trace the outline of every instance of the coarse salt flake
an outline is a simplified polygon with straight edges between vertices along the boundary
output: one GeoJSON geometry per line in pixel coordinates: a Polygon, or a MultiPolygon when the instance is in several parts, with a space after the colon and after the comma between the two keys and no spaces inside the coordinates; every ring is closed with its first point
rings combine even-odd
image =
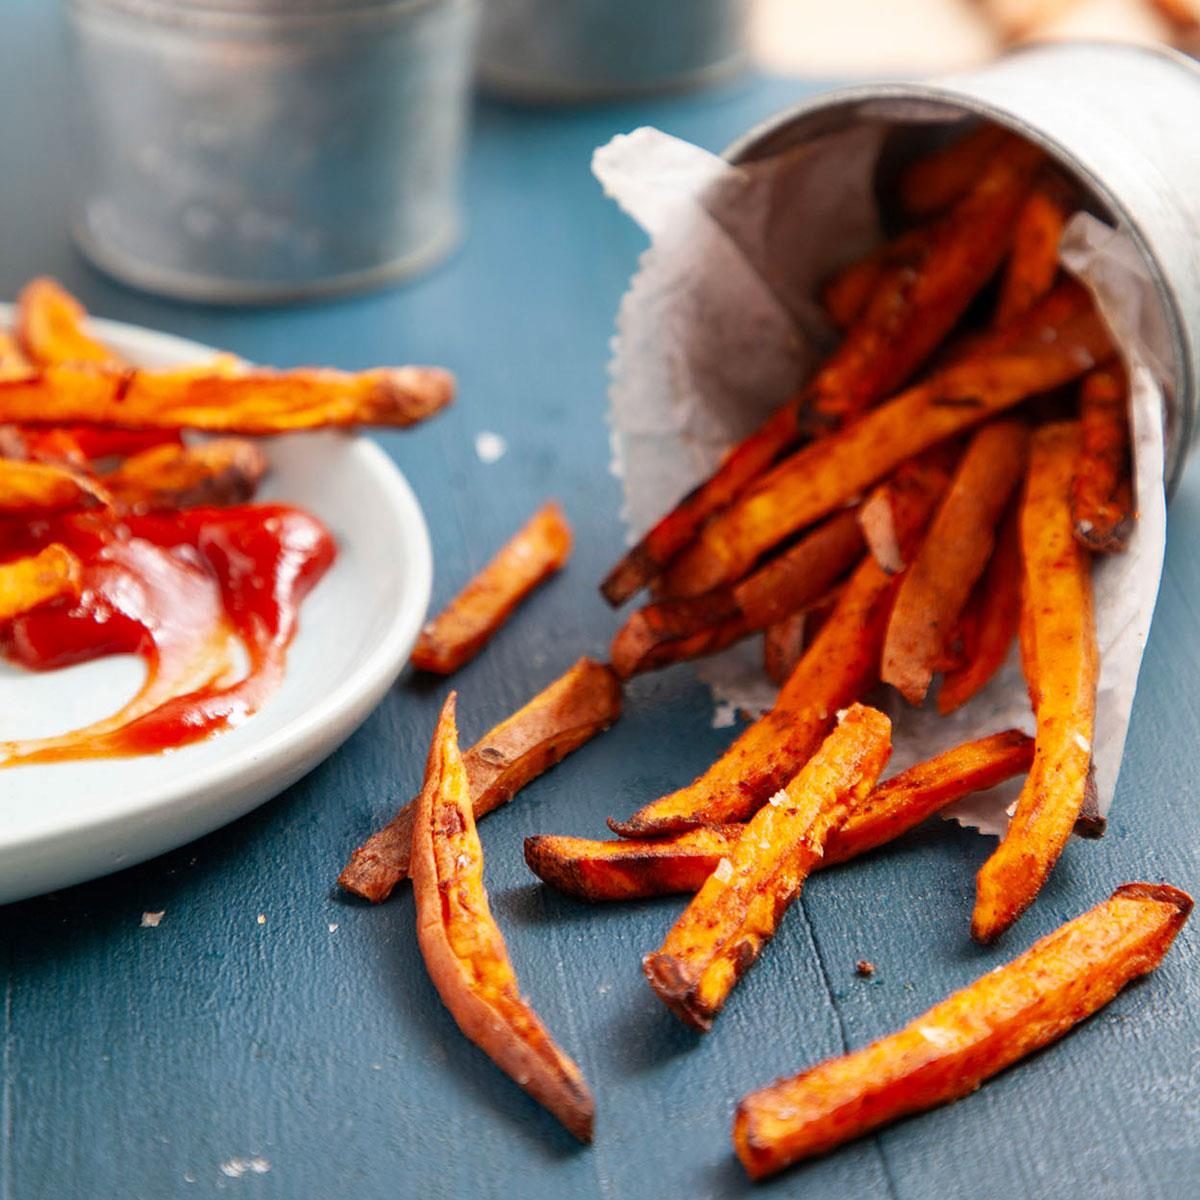
{"type": "Polygon", "coordinates": [[[339,927],[338,923],[328,923],[328,930],[330,934],[335,933],[339,927]]]}
{"type": "Polygon", "coordinates": [[[731,861],[726,857],[722,857],[719,861],[713,873],[715,878],[723,884],[728,883],[733,875],[733,867],[731,861]]]}
{"type": "Polygon", "coordinates": [[[267,919],[265,914],[261,913],[257,915],[257,924],[261,925],[265,925],[267,919]]]}
{"type": "Polygon", "coordinates": [[[953,1032],[934,1026],[919,1026],[917,1032],[927,1041],[940,1048],[945,1048],[954,1044],[956,1040],[953,1032]]]}
{"type": "Polygon", "coordinates": [[[154,912],[143,912],[141,916],[140,927],[145,928],[157,928],[165,914],[165,910],[154,912]]]}
{"type": "Polygon", "coordinates": [[[768,803],[774,807],[779,807],[786,803],[788,799],[788,794],[786,789],[781,789],[769,797],[768,803]]]}
{"type": "Polygon", "coordinates": [[[496,462],[505,455],[507,448],[507,441],[500,435],[490,431],[481,431],[475,435],[474,442],[475,451],[478,458],[483,464],[491,464],[496,462]]]}
{"type": "Polygon", "coordinates": [[[1083,735],[1077,731],[1073,735],[1074,742],[1084,753],[1091,753],[1091,742],[1083,735]]]}
{"type": "Polygon", "coordinates": [[[263,1175],[271,1171],[271,1162],[261,1155],[248,1158],[235,1157],[220,1163],[220,1172],[228,1178],[239,1178],[248,1173],[263,1175]]]}
{"type": "Polygon", "coordinates": [[[712,729],[718,729],[732,727],[736,719],[736,708],[732,703],[720,702],[715,707],[711,724],[712,729]]]}

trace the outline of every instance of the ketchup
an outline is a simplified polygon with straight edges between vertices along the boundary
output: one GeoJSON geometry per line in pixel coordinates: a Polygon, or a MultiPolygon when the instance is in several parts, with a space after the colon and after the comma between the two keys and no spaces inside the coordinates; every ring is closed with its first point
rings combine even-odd
{"type": "Polygon", "coordinates": [[[280,683],[303,599],[333,563],[337,551],[330,532],[312,515],[284,505],[255,504],[118,518],[88,513],[0,527],[0,560],[30,554],[55,541],[68,546],[84,564],[80,598],[55,601],[14,619],[0,634],[0,650],[11,661],[30,670],[51,670],[113,654],[138,654],[147,664],[146,680],[136,696],[114,715],[61,736],[0,744],[0,765],[148,754],[196,742],[235,726],[258,710],[280,683]]]}

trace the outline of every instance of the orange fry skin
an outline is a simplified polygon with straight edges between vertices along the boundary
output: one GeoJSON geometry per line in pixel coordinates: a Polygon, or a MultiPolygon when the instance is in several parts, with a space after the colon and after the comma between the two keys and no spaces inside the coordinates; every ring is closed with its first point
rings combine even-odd
{"type": "Polygon", "coordinates": [[[1080,408],[1082,446],[1071,488],[1071,508],[1076,538],[1090,551],[1102,553],[1115,553],[1125,550],[1134,525],[1128,411],[1128,388],[1124,372],[1118,364],[1088,375],[1082,384],[1080,408]]]}
{"type": "Polygon", "coordinates": [[[93,507],[106,503],[108,498],[102,486],[83,474],[67,468],[50,464],[0,459],[0,516],[33,517],[93,507]]]}
{"type": "Polygon", "coordinates": [[[728,591],[723,590],[699,597],[658,601],[633,612],[614,636],[610,649],[611,665],[621,679],[677,662],[718,652],[751,632],[728,591]]]}
{"type": "Polygon", "coordinates": [[[987,685],[1006,660],[1020,621],[1021,603],[1021,570],[1019,531],[1019,506],[1011,503],[1008,515],[1002,522],[994,553],[968,604],[969,632],[964,639],[961,662],[946,670],[937,697],[938,711],[945,715],[957,710],[987,685]]]}
{"type": "MultiPolygon", "coordinates": [[[[484,735],[463,757],[469,783],[473,815],[477,820],[508,802],[526,785],[615,722],[622,712],[622,694],[619,681],[607,666],[585,657],[518,710],[484,735]]],[[[416,799],[404,805],[393,819],[354,851],[337,882],[343,889],[374,903],[382,903],[409,874],[413,822],[416,810],[416,799]]]]}
{"type": "Polygon", "coordinates": [[[886,715],[856,703],[847,711],[813,757],[789,783],[750,819],[728,858],[723,858],[667,935],[661,949],[644,957],[643,968],[655,993],[686,1025],[706,1033],[739,979],[755,961],[820,858],[828,836],[865,797],[885,765],[891,749],[891,726],[886,715]]]}
{"type": "Polygon", "coordinates": [[[82,565],[76,556],[66,547],[57,543],[52,543],[36,554],[0,564],[0,622],[8,621],[47,602],[63,598],[77,598],[81,591],[82,565]]]}
{"type": "Polygon", "coordinates": [[[475,656],[499,629],[524,598],[565,565],[572,547],[572,532],[558,504],[551,501],[538,510],[440,614],[423,628],[411,657],[412,664],[418,669],[446,675],[454,672],[475,656]]]}
{"type": "Polygon", "coordinates": [[[1068,494],[1079,446],[1078,424],[1062,422],[1043,426],[1034,434],[1021,517],[1021,537],[1025,593],[1033,637],[1037,699],[1035,759],[1002,842],[979,870],[972,933],[980,942],[992,942],[1022,914],[1037,894],[1061,854],[1087,798],[1094,736],[1098,659],[1093,609],[1090,555],[1074,540],[1068,494]]]}
{"type": "MultiPolygon", "coordinates": [[[[697,891],[740,836],[744,824],[705,826],[659,839],[604,841],[544,835],[526,839],[525,856],[530,869],[545,882],[566,893],[591,902],[629,900],[665,894],[697,891]]],[[[829,833],[818,869],[845,862],[901,836],[936,812],[973,792],[987,789],[1029,769],[1033,755],[1033,739],[1014,729],[957,746],[876,785],[862,805],[853,811],[840,828],[829,833]]]]}
{"type": "Polygon", "coordinates": [[[379,368],[354,374],[320,367],[278,372],[256,367],[230,371],[223,363],[208,369],[192,367],[173,370],[126,369],[92,364],[62,363],[43,367],[28,377],[0,380],[0,420],[39,424],[82,423],[136,430],[189,428],[212,433],[272,434],[329,427],[372,425],[404,427],[430,416],[451,402],[454,376],[436,367],[379,368]]]}
{"type": "Polygon", "coordinates": [[[973,436],[948,491],[898,591],[882,653],[881,679],[897,688],[911,704],[919,705],[924,699],[949,636],[991,556],[996,542],[995,528],[1025,468],[1029,436],[1024,424],[1008,419],[984,426],[973,436]]]}
{"type": "Polygon", "coordinates": [[[132,512],[242,503],[250,499],[267,470],[267,457],[257,445],[244,439],[224,438],[189,446],[167,444],[150,448],[127,458],[116,468],[102,476],[104,485],[117,505],[132,512]]]}
{"type": "Polygon", "coordinates": [[[32,363],[41,366],[62,363],[89,363],[118,368],[122,363],[118,355],[85,332],[83,326],[87,314],[82,305],[53,279],[42,276],[31,281],[22,289],[17,301],[16,334],[22,348],[32,363]]]}
{"type": "Polygon", "coordinates": [[[1038,186],[1029,194],[1016,221],[1012,249],[1002,275],[1000,292],[993,320],[996,327],[1003,327],[1030,309],[1053,285],[1059,269],[1058,245],[1069,214],[1064,202],[1050,188],[1038,186]]]}
{"type": "Polygon", "coordinates": [[[751,1093],[738,1104],[732,1134],[735,1151],[750,1176],[758,1180],[802,1159],[822,1154],[894,1120],[963,1098],[1007,1067],[1057,1039],[1111,1001],[1126,984],[1158,967],[1194,905],[1188,894],[1166,884],[1134,883],[1120,886],[1110,898],[1041,939],[1015,959],[948,997],[900,1030],[872,1044],[751,1093]]]}
{"type": "MultiPolygon", "coordinates": [[[[745,820],[794,775],[819,745],[834,723],[836,711],[857,699],[877,681],[881,646],[898,580],[868,555],[845,583],[834,609],[780,691],[774,708],[745,730],[710,768],[688,786],[651,802],[624,821],[609,820],[609,826],[622,837],[655,837],[705,825],[745,820]]],[[[891,506],[895,523],[904,544],[917,539],[949,481],[941,467],[918,461],[907,464],[867,502],[880,498],[891,506]]]]}
{"type": "MultiPolygon", "coordinates": [[[[1111,344],[1098,316],[1091,312],[1071,318],[1056,328],[1057,341],[1031,341],[993,352],[986,351],[952,363],[837,432],[798,451],[758,480],[739,500],[712,519],[665,574],[665,585],[672,595],[689,595],[723,586],[743,576],[760,556],[791,534],[841,506],[903,462],[933,445],[965,432],[1032,395],[1052,389],[1078,377],[1091,366],[1112,356],[1111,344]]],[[[1029,316],[1034,327],[1039,327],[1035,311],[1029,316]]]]}
{"type": "Polygon", "coordinates": [[[432,743],[413,830],[413,881],[418,941],[431,981],[462,1032],[530,1095],[552,1112],[579,1141],[591,1142],[594,1120],[594,1101],[577,1065],[558,1047],[534,1011],[521,996],[500,929],[493,918],[483,880],[483,856],[472,811],[469,782],[458,747],[455,719],[455,694],[451,692],[442,711],[432,743]]]}
{"type": "Polygon", "coordinates": [[[1007,136],[999,126],[987,124],[980,126],[946,146],[909,163],[899,182],[898,197],[902,207],[909,216],[926,216],[940,211],[956,201],[971,188],[987,163],[1004,145],[1007,136]]]}

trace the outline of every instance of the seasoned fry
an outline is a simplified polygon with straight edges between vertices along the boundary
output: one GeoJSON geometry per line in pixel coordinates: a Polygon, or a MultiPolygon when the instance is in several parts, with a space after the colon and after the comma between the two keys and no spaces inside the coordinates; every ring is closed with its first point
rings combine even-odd
{"type": "Polygon", "coordinates": [[[865,797],[885,765],[891,749],[891,726],[886,715],[855,703],[813,757],[788,784],[753,816],[727,858],[722,859],[668,934],[660,950],[646,956],[642,965],[653,990],[685,1024],[706,1033],[742,974],[754,963],[815,865],[820,861],[827,837],[865,797]]]}
{"type": "Polygon", "coordinates": [[[1002,328],[1027,311],[1050,290],[1054,283],[1059,269],[1058,248],[1063,229],[1070,214],[1055,190],[1045,185],[1034,189],[1027,198],[1015,225],[1012,250],[1003,272],[1000,293],[993,321],[996,328],[1002,328]]]}
{"type": "Polygon", "coordinates": [[[1126,549],[1134,524],[1128,415],[1128,389],[1124,372],[1118,364],[1088,375],[1082,384],[1080,411],[1082,446],[1071,488],[1071,508],[1075,537],[1090,551],[1103,553],[1121,552],[1126,549]]]}
{"type": "MultiPolygon", "coordinates": [[[[541,836],[525,839],[525,859],[531,870],[546,882],[564,892],[592,902],[629,899],[698,890],[723,857],[727,857],[745,826],[739,823],[708,826],[659,839],[600,841],[569,837],[541,836]]],[[[827,840],[819,868],[844,862],[899,837],[934,813],[969,794],[989,788],[1028,769],[1033,757],[1033,738],[1012,729],[958,746],[879,783],[867,798],[827,840]]]]}
{"type": "Polygon", "coordinates": [[[990,159],[999,152],[1005,144],[1007,135],[1000,127],[985,123],[944,147],[916,160],[906,168],[899,182],[899,198],[902,208],[911,216],[925,216],[941,211],[961,198],[975,183],[990,159]]]}
{"type": "MultiPolygon", "coordinates": [[[[864,410],[904,383],[937,347],[994,272],[1006,248],[1018,212],[1042,157],[1037,149],[1008,135],[1002,135],[1003,147],[979,173],[974,185],[931,233],[919,261],[903,261],[884,273],[868,304],[835,351],[804,388],[757,431],[730,451],[715,474],[682,500],[617,565],[602,585],[602,593],[615,605],[623,602],[653,579],[693,539],[705,521],[731,503],[780,456],[805,437],[864,410]]],[[[666,595],[695,595],[709,588],[702,586],[679,587],[687,581],[673,576],[667,580],[666,595]]],[[[915,450],[893,461],[895,466],[915,450]]]]}
{"type": "Polygon", "coordinates": [[[610,649],[610,660],[614,670],[623,679],[644,671],[717,652],[750,633],[751,629],[743,619],[730,593],[724,591],[694,598],[663,601],[648,605],[632,613],[614,637],[610,649]]]}
{"type": "Polygon", "coordinates": [[[379,368],[354,374],[323,368],[305,368],[284,372],[251,367],[234,373],[224,366],[170,370],[128,369],[85,364],[65,363],[43,367],[29,377],[0,380],[0,420],[39,424],[73,422],[129,429],[194,429],[213,433],[272,434],[320,428],[368,425],[407,426],[431,416],[450,402],[453,394],[453,376],[434,367],[379,368]]]}
{"type": "Polygon", "coordinates": [[[47,464],[0,459],[0,516],[42,516],[53,513],[93,507],[106,502],[104,490],[92,480],[67,468],[47,464]]]}
{"type": "Polygon", "coordinates": [[[423,628],[410,660],[417,669],[449,675],[473,658],[501,627],[518,605],[539,585],[564,566],[572,548],[572,532],[557,502],[548,502],[532,516],[435,619],[423,628]]]}
{"type": "Polygon", "coordinates": [[[802,656],[805,648],[807,614],[803,611],[782,619],[764,629],[763,642],[763,665],[766,676],[777,684],[782,685],[791,674],[802,656]]]}
{"type": "Polygon", "coordinates": [[[824,283],[820,293],[821,304],[837,327],[843,330],[848,329],[866,308],[886,273],[897,268],[917,269],[922,263],[937,226],[927,225],[904,233],[862,258],[843,268],[824,283]]]}
{"type": "MultiPolygon", "coordinates": [[[[585,657],[514,713],[488,732],[463,756],[470,789],[473,814],[478,819],[511,800],[518,791],[616,721],[621,712],[622,696],[619,682],[608,667],[585,657]]],[[[372,902],[381,903],[408,874],[416,800],[406,803],[392,820],[355,851],[337,881],[342,888],[372,902]]]]}
{"type": "Polygon", "coordinates": [[[1015,959],[937,1004],[903,1029],[865,1047],[753,1092],[740,1102],[733,1124],[734,1149],[748,1173],[757,1180],[800,1160],[823,1153],[894,1120],[962,1098],[1003,1069],[1057,1039],[1109,1002],[1129,981],[1152,972],[1162,960],[1194,906],[1190,895],[1166,884],[1130,883],[1117,888],[1110,898],[1041,939],[1015,959]]]}
{"type": "Polygon", "coordinates": [[[956,710],[986,686],[1005,661],[1018,628],[1021,608],[1021,568],[1019,534],[1019,505],[1011,503],[1009,513],[1003,521],[991,561],[976,587],[968,606],[961,651],[961,661],[945,672],[937,699],[938,710],[945,715],[956,710]]]}
{"type": "MultiPolygon", "coordinates": [[[[712,519],[688,548],[674,560],[664,582],[673,595],[692,595],[728,584],[743,575],[762,554],[799,529],[839,507],[901,463],[930,446],[968,430],[1030,396],[1071,381],[1113,352],[1099,316],[1090,311],[1065,321],[1056,331],[1056,341],[1031,341],[996,353],[982,353],[953,363],[834,434],[804,448],[765,475],[735,503],[712,519]]],[[[1043,328],[1035,310],[1025,320],[1029,330],[1043,328]]]]}
{"type": "Polygon", "coordinates": [[[126,459],[116,468],[102,476],[104,485],[118,505],[130,511],[141,512],[153,510],[242,503],[251,498],[267,469],[267,458],[258,446],[242,439],[218,439],[193,446],[164,445],[145,450],[126,459]]]}
{"type": "Polygon", "coordinates": [[[491,914],[483,881],[483,855],[476,829],[466,768],[459,752],[455,722],[455,695],[451,692],[442,711],[431,747],[413,831],[413,885],[420,949],[433,984],[462,1032],[530,1095],[554,1114],[573,1135],[585,1143],[592,1139],[595,1103],[577,1065],[558,1047],[534,1011],[521,996],[502,935],[491,914]]]}
{"type": "Polygon", "coordinates": [[[37,554],[0,564],[0,622],[7,621],[52,600],[67,597],[76,598],[80,593],[82,566],[77,557],[66,547],[53,542],[37,554]]]}
{"type": "Polygon", "coordinates": [[[16,333],[23,350],[34,365],[41,366],[62,363],[90,363],[113,367],[122,366],[121,359],[110,349],[87,334],[83,329],[86,313],[82,305],[53,279],[44,277],[34,279],[23,288],[18,298],[16,333]]]}
{"type": "MultiPolygon", "coordinates": [[[[828,733],[837,711],[862,695],[877,680],[883,636],[899,576],[889,574],[869,555],[848,579],[832,613],[779,694],[774,708],[743,732],[720,758],[689,786],[651,802],[625,821],[608,820],[613,831],[624,837],[654,837],[704,825],[745,820],[796,773],[828,733]]],[[[934,463],[919,460],[904,465],[879,491],[886,496],[905,546],[918,538],[949,481],[944,469],[934,463]]]]}
{"type": "Polygon", "coordinates": [[[1025,468],[1029,433],[1022,423],[1009,420],[986,425],[975,434],[916,557],[899,588],[889,622],[882,655],[881,678],[896,687],[911,704],[922,704],[948,637],[995,548],[995,528],[1025,468]]]}
{"type": "Polygon", "coordinates": [[[979,941],[990,942],[1011,925],[1031,903],[1059,857],[1083,807],[1087,794],[1094,734],[1098,657],[1092,602],[1091,562],[1087,552],[1074,540],[1068,495],[1080,441],[1077,423],[1063,422],[1042,426],[1033,436],[1028,479],[1021,514],[1021,540],[1026,601],[1029,607],[1035,659],[1037,732],[1034,762],[1005,835],[978,874],[972,933],[979,941]]]}

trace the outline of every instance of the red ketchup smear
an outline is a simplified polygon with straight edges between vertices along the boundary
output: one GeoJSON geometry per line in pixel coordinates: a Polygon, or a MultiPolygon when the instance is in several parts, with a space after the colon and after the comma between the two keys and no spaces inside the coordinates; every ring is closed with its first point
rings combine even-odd
{"type": "Polygon", "coordinates": [[[331,533],[314,517],[290,506],[254,504],[112,519],[101,514],[81,514],[0,529],[0,560],[31,553],[54,541],[68,545],[84,563],[80,599],[55,601],[13,620],[1,634],[0,649],[10,661],[32,670],[51,670],[113,654],[137,654],[147,663],[147,678],[136,696],[114,715],[61,736],[0,744],[0,766],[99,757],[122,757],[152,753],[189,744],[234,727],[258,710],[280,683],[303,600],[333,562],[337,552],[331,533]]]}

